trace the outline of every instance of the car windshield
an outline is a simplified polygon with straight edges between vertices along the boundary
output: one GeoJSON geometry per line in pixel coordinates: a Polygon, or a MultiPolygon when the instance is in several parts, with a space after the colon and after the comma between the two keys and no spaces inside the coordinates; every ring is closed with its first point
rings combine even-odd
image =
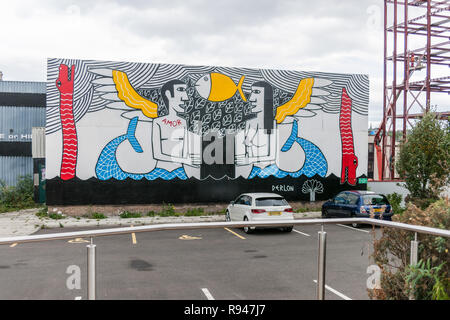
{"type": "Polygon", "coordinates": [[[259,198],[255,199],[256,205],[256,206],[260,207],[267,206],[286,206],[288,205],[287,201],[283,198],[279,197],[268,197],[264,198],[259,198]]]}
{"type": "Polygon", "coordinates": [[[376,194],[374,195],[364,195],[363,198],[363,204],[366,205],[389,205],[388,201],[385,196],[376,194]]]}

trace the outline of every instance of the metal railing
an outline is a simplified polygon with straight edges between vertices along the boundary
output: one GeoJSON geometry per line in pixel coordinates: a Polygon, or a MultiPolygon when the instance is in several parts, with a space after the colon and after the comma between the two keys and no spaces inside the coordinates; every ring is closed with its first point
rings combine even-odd
{"type": "Polygon", "coordinates": [[[326,233],[323,226],[327,224],[348,224],[355,223],[394,228],[408,231],[415,232],[415,238],[411,242],[411,253],[410,264],[415,265],[418,261],[418,248],[417,233],[425,234],[443,237],[450,238],[450,230],[440,229],[395,222],[365,218],[347,218],[343,219],[338,218],[334,219],[307,219],[288,221],[285,220],[252,222],[214,222],[192,223],[181,223],[148,225],[132,227],[124,227],[83,231],[12,237],[4,238],[0,238],[0,245],[18,243],[41,242],[45,241],[62,240],[86,237],[90,237],[90,242],[87,246],[87,259],[88,281],[87,286],[88,300],[96,300],[96,246],[93,239],[97,237],[136,233],[141,232],[148,232],[172,230],[209,229],[231,227],[231,228],[254,227],[277,227],[303,225],[322,225],[322,229],[318,233],[318,272],[316,296],[318,300],[324,300],[325,296],[326,256],[326,233]]]}

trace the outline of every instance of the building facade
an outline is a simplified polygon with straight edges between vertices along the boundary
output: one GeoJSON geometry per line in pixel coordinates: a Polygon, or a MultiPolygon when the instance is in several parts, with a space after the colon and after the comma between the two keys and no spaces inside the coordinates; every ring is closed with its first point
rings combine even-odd
{"type": "Polygon", "coordinates": [[[330,198],[339,191],[350,188],[365,189],[367,181],[367,139],[369,83],[367,75],[205,66],[196,66],[61,59],[48,59],[46,133],[46,187],[48,204],[114,204],[203,202],[230,201],[243,192],[276,192],[291,200],[309,200],[312,192],[317,200],[330,198]]]}
{"type": "Polygon", "coordinates": [[[31,146],[32,134],[32,127],[45,127],[46,97],[46,83],[44,82],[0,81],[0,180],[6,184],[14,186],[17,182],[20,176],[33,176],[33,171],[32,148],[31,146]]]}

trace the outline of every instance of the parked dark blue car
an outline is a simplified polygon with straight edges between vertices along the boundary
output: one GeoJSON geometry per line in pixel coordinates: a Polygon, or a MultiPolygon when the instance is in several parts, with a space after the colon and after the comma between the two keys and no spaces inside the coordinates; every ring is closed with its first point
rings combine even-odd
{"type": "MultiPolygon", "coordinates": [[[[322,217],[327,218],[332,217],[339,218],[350,217],[348,218],[362,217],[367,218],[372,216],[377,219],[390,220],[393,214],[392,208],[389,202],[385,196],[378,193],[367,191],[346,191],[341,192],[332,199],[324,203],[322,207],[322,217]]],[[[352,227],[358,227],[358,224],[354,223],[353,222],[352,227]]]]}

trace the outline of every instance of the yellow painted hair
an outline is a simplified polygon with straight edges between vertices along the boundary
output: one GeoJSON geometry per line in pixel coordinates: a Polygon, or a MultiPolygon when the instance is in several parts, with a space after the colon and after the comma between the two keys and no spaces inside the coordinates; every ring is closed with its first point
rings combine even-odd
{"type": "Polygon", "coordinates": [[[310,103],[313,84],[314,84],[314,78],[307,78],[301,80],[295,93],[291,100],[290,100],[277,108],[276,113],[275,119],[277,120],[277,124],[283,122],[287,115],[288,116],[293,115],[303,108],[309,103],[310,103]]]}
{"type": "Polygon", "coordinates": [[[128,106],[136,109],[140,109],[144,115],[150,118],[154,118],[158,117],[157,112],[158,107],[157,104],[140,96],[134,89],[130,83],[127,76],[124,72],[113,70],[113,79],[116,88],[118,92],[118,97],[128,106]]]}

